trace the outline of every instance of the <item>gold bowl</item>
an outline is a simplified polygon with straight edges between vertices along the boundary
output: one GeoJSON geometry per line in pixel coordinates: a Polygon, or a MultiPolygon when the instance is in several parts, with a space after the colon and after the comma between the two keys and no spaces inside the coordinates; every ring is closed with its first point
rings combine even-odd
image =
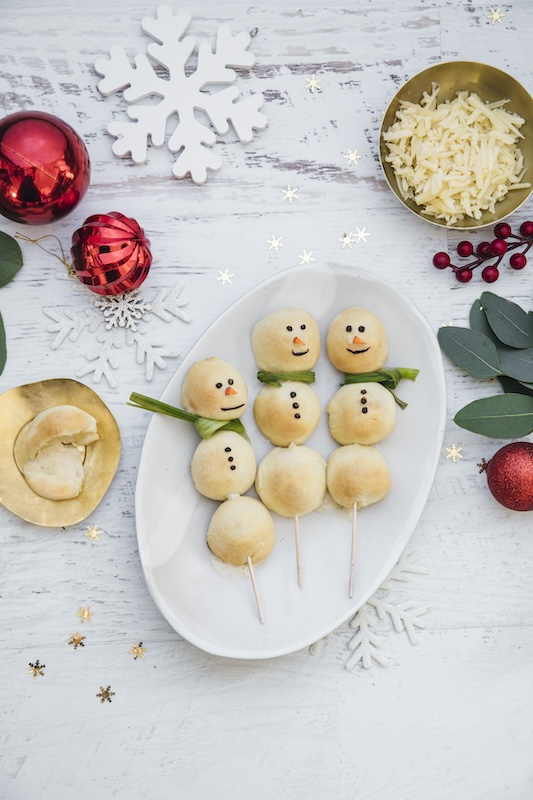
{"type": "Polygon", "coordinates": [[[533,191],[533,98],[517,80],[497,68],[482,63],[463,61],[454,61],[437,64],[422,71],[406,82],[393,98],[386,110],[381,125],[379,140],[379,153],[381,165],[389,187],[402,204],[418,216],[436,225],[453,229],[475,229],[494,224],[516,211],[527,199],[533,191]],[[438,99],[439,103],[453,100],[459,90],[477,94],[483,102],[490,103],[505,99],[510,100],[505,106],[506,111],[515,113],[526,120],[519,130],[524,137],[517,143],[523,154],[526,171],[523,181],[532,183],[528,188],[512,190],[496,203],[494,213],[485,210],[479,220],[469,216],[452,224],[422,212],[422,207],[412,199],[404,199],[398,187],[393,167],[385,159],[389,152],[383,136],[395,120],[401,101],[408,101],[416,104],[420,103],[424,92],[431,93],[432,83],[438,84],[440,88],[438,99]]]}

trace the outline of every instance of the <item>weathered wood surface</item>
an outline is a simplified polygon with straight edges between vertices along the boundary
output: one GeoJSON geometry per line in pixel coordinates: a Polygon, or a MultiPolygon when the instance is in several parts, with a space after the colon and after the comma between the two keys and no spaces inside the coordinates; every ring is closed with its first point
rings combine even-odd
{"type": "MultiPolygon", "coordinates": [[[[104,529],[100,543],[88,542],[83,524],[61,531],[35,528],[0,508],[2,534],[0,795],[7,800],[116,798],[201,800],[205,797],[376,800],[526,800],[533,795],[532,736],[532,516],[506,511],[492,500],[476,465],[503,444],[463,432],[452,424],[453,414],[469,401],[494,391],[489,383],[475,383],[446,361],[449,412],[442,457],[433,491],[409,549],[429,572],[394,588],[394,599],[431,607],[416,647],[385,624],[376,629],[391,665],[346,671],[348,625],[335,632],[314,655],[306,651],[264,662],[235,662],[208,656],[180,638],[159,614],[145,587],[136,544],[134,506],[136,471],[148,418],[124,404],[132,389],[159,396],[180,358],[146,382],[130,348],[118,352],[117,388],[91,382],[117,417],[124,442],[119,472],[103,502],[87,522],[104,529]],[[83,631],[91,645],[74,651],[66,641],[80,626],[75,611],[89,603],[96,615],[83,631]],[[102,684],[115,690],[112,704],[101,706],[95,696],[102,684]],[[128,650],[140,640],[149,648],[144,660],[134,661],[128,650]],[[36,658],[46,665],[45,675],[34,680],[26,671],[36,658]],[[454,443],[463,447],[462,458],[453,464],[444,450],[454,443]]],[[[256,5],[199,0],[192,5],[192,35],[212,37],[222,21],[235,31],[259,28],[251,46],[258,63],[241,81],[246,91],[263,91],[269,126],[243,148],[230,133],[217,146],[224,165],[203,187],[172,179],[169,151],[151,149],[143,166],[113,157],[106,123],[124,113],[122,96],[101,97],[93,64],[118,43],[132,56],[146,48],[139,21],[157,8],[126,0],[76,5],[38,0],[3,1],[1,10],[0,107],[2,115],[29,108],[51,111],[72,124],[88,145],[93,169],[90,190],[75,212],[52,226],[23,229],[26,235],[55,234],[67,247],[72,233],[89,214],[118,210],[137,219],[149,234],[157,258],[145,287],[148,296],[183,279],[191,322],[160,323],[156,331],[184,355],[215,318],[259,281],[297,263],[304,248],[318,260],[363,266],[397,286],[423,310],[435,330],[444,323],[466,324],[468,309],[484,288],[478,276],[466,287],[431,267],[431,255],[458,240],[407,213],[388,190],[378,163],[377,136],[382,115],[395,90],[411,75],[440,60],[473,59],[505,69],[533,91],[533,63],[529,56],[533,22],[527,0],[504,6],[504,21],[491,25],[488,5],[447,2],[359,2],[314,8],[296,2],[256,5]],[[343,249],[339,238],[365,226],[369,240],[343,249]],[[288,184],[298,188],[298,199],[289,205],[281,193],[288,184]],[[312,94],[304,82],[316,72],[322,87],[312,94]],[[343,154],[356,148],[363,158],[350,167],[343,154]],[[279,253],[267,247],[272,234],[283,238],[279,253]],[[231,284],[217,280],[225,269],[232,273],[231,284]]],[[[61,265],[32,245],[23,243],[25,265],[14,282],[0,291],[0,305],[8,336],[8,362],[0,381],[0,391],[33,380],[75,375],[84,365],[91,337],[52,350],[44,308],[86,308],[69,283],[55,279],[61,265]]],[[[520,272],[505,271],[494,290],[530,308],[532,266],[520,272]]],[[[1,230],[14,234],[20,227],[2,217],[1,230]]],[[[531,218],[533,206],[530,200],[515,221],[531,218]]]]}

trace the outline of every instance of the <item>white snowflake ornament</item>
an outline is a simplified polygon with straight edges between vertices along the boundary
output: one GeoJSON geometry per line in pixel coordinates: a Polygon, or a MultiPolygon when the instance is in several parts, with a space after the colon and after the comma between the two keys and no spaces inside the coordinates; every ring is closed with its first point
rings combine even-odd
{"type": "Polygon", "coordinates": [[[229,27],[222,24],[218,29],[215,50],[205,39],[198,45],[196,67],[192,72],[185,68],[197,45],[192,36],[183,37],[191,22],[191,15],[184,10],[175,15],[167,5],[158,7],[156,18],[144,18],[141,23],[143,31],[157,42],[148,45],[147,52],[153,61],[167,69],[169,76],[161,76],[145,54],[136,54],[133,68],[121,46],[110,48],[110,59],[100,59],[95,64],[95,71],[103,77],[97,87],[104,96],[123,90],[124,101],[131,104],[126,111],[131,122],[110,122],[108,132],[117,139],[112,148],[115,155],[122,157],[130,155],[136,165],[146,162],[149,139],[156,148],[164,146],[167,121],[177,114],[178,120],[167,146],[170,152],[178,154],[171,171],[177,179],[190,175],[194,183],[201,185],[207,180],[207,170],[217,171],[221,166],[221,159],[210,148],[216,143],[216,135],[206,123],[195,116],[195,110],[203,111],[218,135],[228,134],[230,122],[241,143],[250,143],[255,131],[266,128],[267,118],[259,111],[265,100],[260,93],[240,98],[240,90],[232,85],[237,77],[233,67],[248,70],[255,64],[255,56],[247,49],[252,38],[246,31],[233,36],[229,27]],[[157,98],[157,104],[143,105],[140,101],[146,98],[157,98]],[[212,92],[207,90],[217,84],[228,87],[212,92]]]}

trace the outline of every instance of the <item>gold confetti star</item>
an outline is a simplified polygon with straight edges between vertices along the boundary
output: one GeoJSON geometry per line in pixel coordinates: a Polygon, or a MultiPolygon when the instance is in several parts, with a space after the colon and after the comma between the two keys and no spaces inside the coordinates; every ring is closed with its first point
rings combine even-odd
{"type": "Polygon", "coordinates": [[[462,459],[462,452],[463,448],[462,446],[458,446],[454,443],[451,447],[446,448],[447,453],[446,458],[451,460],[455,463],[458,459],[462,459]]]}
{"type": "Polygon", "coordinates": [[[234,273],[230,273],[228,269],[223,270],[225,271],[219,271],[219,273],[217,279],[223,285],[230,283],[231,285],[232,281],[231,279],[234,277],[234,273]]]}
{"type": "Polygon", "coordinates": [[[32,675],[34,679],[39,675],[44,677],[44,670],[47,665],[40,664],[39,660],[36,660],[34,664],[30,662],[28,665],[30,668],[26,673],[32,675]]]}
{"type": "Polygon", "coordinates": [[[359,153],[357,149],[353,150],[348,150],[344,155],[347,161],[349,166],[355,166],[362,157],[359,153]]]}
{"type": "Polygon", "coordinates": [[[300,264],[307,264],[315,261],[315,258],[313,256],[313,251],[307,251],[304,249],[302,253],[297,256],[300,260],[300,264]]]}
{"type": "Polygon", "coordinates": [[[90,542],[96,542],[100,541],[100,537],[103,532],[96,524],[92,526],[88,526],[84,536],[88,538],[90,542]]]}
{"type": "Polygon", "coordinates": [[[90,610],[90,606],[80,607],[76,615],[82,623],[86,621],[91,623],[93,613],[95,613],[90,610]]]}
{"type": "Polygon", "coordinates": [[[489,8],[488,18],[492,25],[497,22],[501,24],[503,18],[504,18],[505,14],[500,7],[495,8],[489,8]]]}
{"type": "Polygon", "coordinates": [[[298,188],[288,185],[286,189],[282,189],[283,199],[289,201],[287,202],[291,203],[298,198],[298,188]]]}
{"type": "Polygon", "coordinates": [[[133,643],[132,648],[129,652],[129,654],[133,655],[134,660],[137,660],[139,658],[144,659],[144,655],[148,648],[144,647],[142,641],[137,644],[133,643]]]}
{"type": "Polygon", "coordinates": [[[109,685],[105,688],[100,685],[100,692],[95,695],[99,698],[101,703],[107,702],[112,703],[111,697],[115,695],[115,692],[111,691],[109,685]]]}
{"type": "Polygon", "coordinates": [[[269,245],[268,249],[270,250],[272,249],[278,252],[280,248],[284,246],[281,237],[277,237],[277,236],[273,234],[270,240],[267,240],[267,244],[269,245]]]}
{"type": "Polygon", "coordinates": [[[316,91],[321,90],[321,79],[317,77],[314,73],[310,78],[306,78],[305,88],[309,89],[312,94],[316,91]]]}
{"type": "Polygon", "coordinates": [[[71,634],[69,639],[68,644],[73,646],[75,651],[79,646],[84,647],[84,640],[86,637],[81,635],[79,631],[74,634],[71,634]]]}
{"type": "Polygon", "coordinates": [[[352,244],[357,241],[355,234],[351,233],[344,233],[342,237],[338,240],[342,245],[343,249],[347,247],[352,248],[352,244]]]}

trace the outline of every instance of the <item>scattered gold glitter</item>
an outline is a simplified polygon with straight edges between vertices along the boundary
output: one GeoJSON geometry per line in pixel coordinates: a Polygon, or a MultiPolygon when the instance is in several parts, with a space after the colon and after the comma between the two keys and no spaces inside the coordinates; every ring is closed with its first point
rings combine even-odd
{"type": "Polygon", "coordinates": [[[302,253],[297,256],[300,260],[300,264],[307,264],[315,261],[315,258],[313,256],[313,251],[307,251],[304,249],[302,253]]]}
{"type": "Polygon", "coordinates": [[[103,532],[96,524],[92,526],[88,526],[84,536],[88,538],[90,542],[96,542],[100,541],[100,537],[103,532]]]}
{"type": "Polygon", "coordinates": [[[489,8],[488,18],[492,25],[497,22],[501,24],[503,18],[504,18],[505,14],[500,7],[495,8],[489,8]]]}
{"type": "Polygon", "coordinates": [[[286,189],[282,189],[283,199],[287,200],[290,204],[294,200],[298,199],[298,188],[288,185],[286,189]]]}
{"type": "Polygon", "coordinates": [[[463,448],[462,446],[458,446],[454,443],[451,447],[446,447],[447,454],[446,458],[451,460],[455,463],[458,459],[462,459],[462,452],[463,448]]]}
{"type": "Polygon", "coordinates": [[[80,607],[76,615],[82,623],[86,621],[91,623],[93,613],[95,613],[90,610],[90,606],[80,607]]]}
{"type": "Polygon", "coordinates": [[[314,73],[310,78],[306,78],[305,88],[309,89],[312,94],[316,91],[321,90],[321,79],[317,77],[314,73]]]}
{"type": "Polygon", "coordinates": [[[277,237],[277,236],[273,234],[270,240],[267,240],[267,244],[269,245],[268,249],[270,250],[272,249],[278,252],[280,248],[284,246],[281,237],[277,237]]]}
{"type": "Polygon", "coordinates": [[[355,166],[362,157],[359,153],[357,149],[353,150],[348,150],[344,155],[347,161],[349,166],[355,166]]]}
{"type": "Polygon", "coordinates": [[[30,668],[26,673],[32,675],[34,679],[39,675],[44,676],[44,670],[47,665],[40,664],[39,660],[36,660],[34,664],[30,662],[28,665],[30,668]]]}
{"type": "Polygon", "coordinates": [[[129,652],[133,657],[135,661],[139,658],[144,659],[144,655],[148,648],[144,647],[142,642],[137,643],[139,644],[132,643],[132,648],[129,652]]]}
{"type": "Polygon", "coordinates": [[[84,647],[84,643],[85,636],[82,636],[80,632],[76,632],[75,634],[71,634],[68,643],[69,645],[73,645],[75,651],[79,646],[84,647]]]}
{"type": "Polygon", "coordinates": [[[219,271],[219,273],[217,279],[223,285],[230,283],[232,283],[232,280],[230,280],[234,277],[234,273],[230,273],[228,269],[223,270],[225,271],[219,271]]]}
{"type": "Polygon", "coordinates": [[[105,688],[100,685],[100,692],[95,695],[99,698],[101,703],[107,702],[112,703],[111,697],[115,695],[115,692],[111,691],[109,685],[105,688]]]}

